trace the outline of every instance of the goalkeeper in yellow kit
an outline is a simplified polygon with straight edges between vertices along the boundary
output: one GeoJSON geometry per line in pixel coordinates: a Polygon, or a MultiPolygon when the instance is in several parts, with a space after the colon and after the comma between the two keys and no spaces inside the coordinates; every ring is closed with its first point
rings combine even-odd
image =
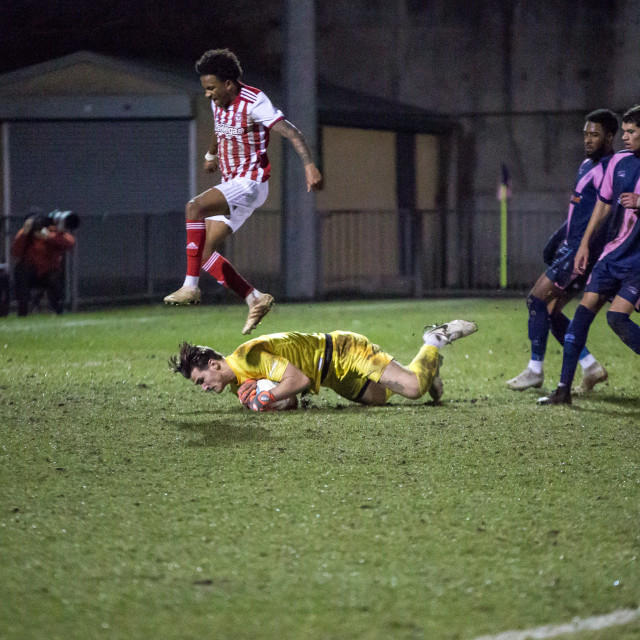
{"type": "Polygon", "coordinates": [[[265,335],[242,344],[230,355],[225,357],[210,347],[192,345],[185,342],[181,345],[180,353],[169,360],[170,367],[207,391],[222,392],[229,384],[244,405],[256,411],[268,410],[276,402],[296,397],[300,392],[318,393],[320,387],[328,387],[346,399],[366,405],[383,405],[393,393],[416,400],[428,392],[438,402],[444,389],[439,374],[440,357],[439,349],[450,342],[474,333],[477,329],[475,323],[462,320],[455,320],[426,330],[423,336],[424,344],[409,366],[404,366],[363,335],[344,331],[335,331],[326,334],[289,332],[265,335]],[[279,384],[272,390],[256,392],[256,381],[265,378],[279,384]]]}

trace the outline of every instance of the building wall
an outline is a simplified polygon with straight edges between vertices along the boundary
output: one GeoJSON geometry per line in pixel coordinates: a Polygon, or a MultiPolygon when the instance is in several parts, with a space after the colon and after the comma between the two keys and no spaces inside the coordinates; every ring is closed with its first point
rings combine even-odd
{"type": "Polygon", "coordinates": [[[395,132],[386,131],[324,126],[322,130],[322,149],[324,168],[325,189],[317,194],[316,201],[318,209],[327,211],[336,210],[392,210],[397,209],[395,159],[395,132]]]}
{"type": "Polygon", "coordinates": [[[637,50],[640,4],[632,0],[563,0],[490,0],[470,2],[466,0],[398,0],[394,2],[363,0],[339,0],[318,4],[318,71],[337,84],[453,116],[462,124],[461,153],[466,155],[461,183],[466,192],[464,206],[483,210],[496,208],[495,195],[500,166],[505,161],[511,170],[513,185],[512,209],[517,210],[538,207],[564,215],[575,172],[583,156],[581,132],[585,112],[602,106],[620,111],[640,101],[640,60],[637,50]]]}

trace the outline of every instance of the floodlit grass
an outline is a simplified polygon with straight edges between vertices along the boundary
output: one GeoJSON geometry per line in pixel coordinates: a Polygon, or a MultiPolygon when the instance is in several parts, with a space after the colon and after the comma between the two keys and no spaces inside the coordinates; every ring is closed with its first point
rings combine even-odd
{"type": "MultiPolygon", "coordinates": [[[[394,399],[389,407],[364,409],[325,391],[304,411],[257,415],[244,410],[231,394],[209,395],[167,370],[166,361],[184,338],[228,353],[242,341],[243,306],[170,309],[159,307],[57,316],[0,319],[0,638],[248,638],[309,639],[378,638],[471,639],[484,634],[560,623],[640,605],[640,388],[637,359],[598,317],[589,344],[610,372],[610,381],[572,407],[536,407],[539,390],[516,394],[503,384],[529,361],[523,300],[451,300],[278,305],[260,327],[260,331],[349,329],[363,333],[407,364],[419,347],[423,325],[460,317],[477,320],[480,332],[443,349],[444,405],[394,399]]],[[[638,638],[638,622],[618,628],[573,636],[591,640],[638,638]]],[[[562,351],[550,338],[546,390],[557,384],[562,351]]]]}

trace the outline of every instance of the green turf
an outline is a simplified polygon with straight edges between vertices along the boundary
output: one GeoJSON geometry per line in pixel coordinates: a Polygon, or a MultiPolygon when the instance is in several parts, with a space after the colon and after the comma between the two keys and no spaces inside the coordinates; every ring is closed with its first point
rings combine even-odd
{"type": "MultiPolygon", "coordinates": [[[[243,409],[231,394],[209,395],[167,370],[166,361],[184,338],[228,353],[240,343],[246,307],[171,309],[160,307],[20,319],[13,316],[0,320],[0,638],[86,638],[471,639],[481,635],[558,623],[640,606],[640,388],[637,357],[608,329],[603,313],[592,327],[590,345],[610,373],[610,381],[571,407],[536,407],[539,391],[509,392],[503,384],[529,361],[524,300],[451,300],[278,305],[260,327],[260,331],[349,329],[364,333],[406,364],[419,348],[423,324],[463,317],[478,321],[480,332],[443,349],[444,405],[392,399],[392,406],[365,410],[324,391],[304,410],[279,414],[253,414],[243,409]]],[[[638,622],[611,630],[574,634],[584,640],[638,638],[638,622]]],[[[557,384],[562,351],[550,341],[546,390],[557,384]]]]}

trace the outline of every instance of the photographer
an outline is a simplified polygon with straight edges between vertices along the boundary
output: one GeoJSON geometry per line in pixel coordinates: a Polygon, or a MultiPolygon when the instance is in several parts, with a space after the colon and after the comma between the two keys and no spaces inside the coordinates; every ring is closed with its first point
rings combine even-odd
{"type": "Polygon", "coordinates": [[[71,212],[62,212],[56,211],[45,216],[39,215],[27,217],[22,228],[16,235],[12,244],[11,253],[16,262],[14,269],[14,289],[18,304],[18,316],[28,315],[31,289],[36,288],[46,289],[51,307],[57,315],[62,313],[64,302],[64,254],[75,246],[75,237],[69,232],[78,227],[78,217],[71,212]]]}

